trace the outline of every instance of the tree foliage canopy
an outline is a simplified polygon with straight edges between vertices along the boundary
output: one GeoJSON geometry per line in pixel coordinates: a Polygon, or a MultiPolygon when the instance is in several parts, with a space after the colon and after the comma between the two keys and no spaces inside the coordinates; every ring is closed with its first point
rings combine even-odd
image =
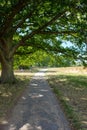
{"type": "MultiPolygon", "coordinates": [[[[86,36],[87,34],[86,26],[87,24],[86,20],[87,16],[87,2],[84,0],[76,0],[78,1],[72,0],[64,0],[66,1],[60,0],[43,0],[45,1],[37,0],[38,1],[32,0],[24,0],[26,1],[20,0],[3,0],[0,2],[0,6],[1,10],[0,9],[1,16],[1,20],[0,24],[1,26],[0,31],[0,35],[2,39],[8,39],[9,37],[12,38],[13,42],[14,43],[11,43],[12,48],[16,47],[13,50],[13,54],[19,46],[25,46],[27,45],[26,41],[29,40],[28,45],[33,46],[34,42],[33,44],[34,41],[36,45],[36,40],[38,34],[40,36],[38,37],[43,37],[42,34],[46,34],[48,39],[49,37],[49,35],[53,34],[52,36],[56,34],[56,36],[60,36],[65,37],[63,36],[69,37],[70,34],[70,40],[72,36],[73,36],[77,38],[82,35],[86,36]],[[33,42],[32,40],[31,38],[33,38],[33,42]]],[[[41,39],[42,41],[38,41],[40,42],[42,42],[44,41],[41,39]]]]}
{"type": "Polygon", "coordinates": [[[11,59],[13,62],[13,58],[14,54],[29,54],[34,52],[39,49],[41,49],[47,51],[51,51],[54,53],[62,53],[68,56],[69,55],[74,55],[75,58],[75,48],[74,49],[64,48],[61,46],[62,40],[67,40],[71,41],[74,45],[78,45],[79,49],[83,44],[87,45],[87,1],[85,0],[43,0],[45,1],[39,0],[0,0],[0,51],[0,59],[2,67],[4,69],[3,65],[8,68],[6,65],[8,61],[8,67],[11,63],[10,64],[11,59]]]}

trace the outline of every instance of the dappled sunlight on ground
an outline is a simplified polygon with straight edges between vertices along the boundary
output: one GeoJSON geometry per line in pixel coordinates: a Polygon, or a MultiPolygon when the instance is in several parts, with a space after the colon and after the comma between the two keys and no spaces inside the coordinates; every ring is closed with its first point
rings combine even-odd
{"type": "Polygon", "coordinates": [[[64,100],[71,106],[72,106],[73,109],[79,117],[79,118],[82,123],[82,128],[84,128],[84,129],[85,130],[86,130],[87,126],[87,69],[83,69],[82,67],[67,67],[65,68],[52,68],[48,69],[47,73],[48,79],[48,80],[50,83],[51,87],[55,87],[59,89],[58,90],[62,93],[63,97],[64,100]]]}
{"type": "Polygon", "coordinates": [[[17,100],[20,96],[21,94],[27,86],[27,84],[28,84],[30,79],[28,79],[32,76],[21,76],[23,75],[19,76],[17,75],[18,80],[17,81],[15,84],[0,84],[0,124],[4,124],[2,123],[5,122],[5,118],[7,114],[11,107],[15,104],[17,100]]]}
{"type": "Polygon", "coordinates": [[[7,126],[5,130],[59,130],[70,130],[70,127],[64,114],[61,110],[59,105],[55,97],[50,88],[48,83],[45,79],[44,74],[44,70],[42,70],[36,74],[31,80],[26,90],[21,97],[17,104],[12,111],[10,118],[8,118],[7,126]]]}
{"type": "MultiPolygon", "coordinates": [[[[20,125],[22,126],[17,130],[43,130],[42,126],[41,125],[37,126],[38,125],[34,126],[29,123],[25,123],[24,125],[20,125]]],[[[2,124],[1,126],[0,124],[0,130],[4,130],[5,127],[8,127],[8,122],[7,121],[3,121],[2,124]]],[[[18,127],[14,124],[11,124],[9,128],[9,130],[16,130],[17,128],[18,127]]]]}
{"type": "MultiPolygon", "coordinates": [[[[33,130],[34,129],[33,126],[28,123],[24,124],[19,130],[33,130]]],[[[35,126],[35,130],[42,130],[42,127],[40,126],[35,126]]]]}
{"type": "Polygon", "coordinates": [[[29,95],[31,98],[40,98],[44,96],[44,95],[36,93],[33,93],[29,95]]]}
{"type": "Polygon", "coordinates": [[[2,125],[4,125],[8,124],[8,121],[5,119],[4,118],[1,122],[2,125]]]}

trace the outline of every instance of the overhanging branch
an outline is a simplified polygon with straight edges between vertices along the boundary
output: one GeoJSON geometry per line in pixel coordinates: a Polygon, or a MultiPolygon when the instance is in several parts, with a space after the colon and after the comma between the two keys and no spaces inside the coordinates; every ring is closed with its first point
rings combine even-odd
{"type": "Polygon", "coordinates": [[[14,27],[14,31],[16,31],[17,28],[21,27],[27,18],[30,19],[35,12],[36,10],[37,12],[38,5],[39,7],[42,3],[40,0],[40,4],[39,2],[36,7],[36,4],[33,8],[33,10],[29,11],[25,17],[22,17],[21,21],[14,27]]]}
{"type": "Polygon", "coordinates": [[[34,35],[40,33],[40,31],[44,29],[49,25],[50,25],[55,21],[60,18],[64,16],[66,11],[65,10],[61,12],[56,14],[52,19],[45,24],[41,26],[36,30],[31,33],[32,34],[27,35],[22,38],[22,41],[24,41],[30,38],[34,35]]]}
{"type": "Polygon", "coordinates": [[[13,7],[11,13],[8,15],[7,16],[2,27],[2,29],[0,35],[1,36],[5,35],[4,34],[8,29],[12,23],[13,21],[14,16],[24,8],[29,1],[30,0],[19,0],[17,4],[13,7]]]}
{"type": "Polygon", "coordinates": [[[19,46],[23,46],[24,45],[26,40],[32,37],[36,34],[40,33],[40,31],[47,27],[47,26],[52,24],[53,22],[59,18],[63,17],[65,14],[66,10],[65,10],[61,12],[56,14],[52,19],[45,24],[41,26],[37,29],[28,35],[24,36],[19,42],[18,44],[14,46],[11,53],[14,54],[16,50],[19,46]]]}
{"type": "Polygon", "coordinates": [[[34,12],[35,11],[32,11],[24,17],[23,18],[17,25],[17,26],[14,27],[14,31],[18,30],[16,29],[22,26],[26,19],[31,17],[34,12]]]}
{"type": "Polygon", "coordinates": [[[41,31],[37,33],[39,34],[73,34],[77,33],[77,32],[73,30],[68,30],[70,31],[60,31],[62,32],[58,31],[41,31]]]}
{"type": "Polygon", "coordinates": [[[20,55],[18,56],[23,55],[27,55],[25,54],[29,55],[34,53],[36,51],[32,51],[28,52],[25,52],[27,53],[21,52],[15,52],[15,55],[20,55]]]}

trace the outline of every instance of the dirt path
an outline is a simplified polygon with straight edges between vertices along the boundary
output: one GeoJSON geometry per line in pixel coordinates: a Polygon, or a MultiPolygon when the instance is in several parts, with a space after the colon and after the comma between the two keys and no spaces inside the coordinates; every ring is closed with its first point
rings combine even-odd
{"type": "Polygon", "coordinates": [[[18,102],[14,109],[13,110],[10,119],[7,120],[8,122],[5,129],[3,130],[72,130],[69,127],[69,125],[62,111],[61,110],[57,100],[54,94],[52,93],[50,88],[46,80],[45,79],[45,73],[46,69],[44,69],[39,72],[35,74],[35,75],[31,81],[27,89],[24,93],[21,98],[18,102]]]}

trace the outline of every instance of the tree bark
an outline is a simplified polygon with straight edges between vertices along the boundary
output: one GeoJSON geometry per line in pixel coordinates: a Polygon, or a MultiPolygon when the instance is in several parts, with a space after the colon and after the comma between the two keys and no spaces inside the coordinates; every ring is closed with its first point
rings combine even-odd
{"type": "Polygon", "coordinates": [[[11,54],[12,48],[12,37],[5,39],[4,38],[0,39],[0,55],[1,69],[1,78],[0,79],[1,83],[12,83],[16,80],[15,79],[13,68],[13,54],[11,54]]]}
{"type": "Polygon", "coordinates": [[[3,62],[1,62],[1,66],[2,68],[1,71],[2,69],[1,74],[1,83],[14,83],[15,81],[15,79],[13,69],[13,60],[12,59],[10,60],[6,60],[3,62]]]}
{"type": "Polygon", "coordinates": [[[15,82],[15,79],[13,69],[13,60],[12,59],[10,60],[5,60],[5,62],[1,62],[1,66],[2,68],[1,71],[2,69],[1,74],[1,83],[11,83],[15,82]]]}

